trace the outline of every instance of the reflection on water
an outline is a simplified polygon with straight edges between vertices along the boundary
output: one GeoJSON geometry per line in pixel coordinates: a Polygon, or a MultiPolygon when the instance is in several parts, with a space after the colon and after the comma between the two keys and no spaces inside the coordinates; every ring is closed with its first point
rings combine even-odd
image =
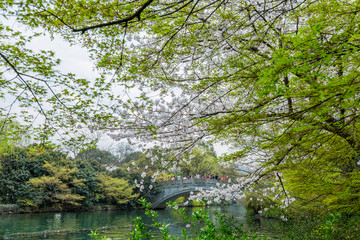
{"type": "MultiPolygon", "coordinates": [[[[89,231],[95,229],[106,229],[116,227],[128,227],[128,228],[122,232],[129,232],[129,225],[132,224],[131,220],[138,216],[144,216],[143,212],[134,210],[135,211],[122,211],[100,212],[90,212],[68,213],[48,213],[34,214],[12,215],[2,215],[0,218],[0,238],[6,236],[17,234],[30,233],[34,235],[33,239],[88,239],[89,231]],[[71,238],[66,238],[72,235],[71,231],[83,231],[75,233],[71,238]],[[58,236],[52,236],[54,232],[59,232],[58,236]],[[69,233],[62,234],[67,231],[69,233]]],[[[14,236],[14,238],[4,237],[10,239],[19,239],[21,236],[14,236]]]]}
{"type": "MultiPolygon", "coordinates": [[[[91,212],[65,213],[45,213],[33,214],[11,215],[0,215],[0,238],[5,239],[52,239],[56,240],[65,239],[89,239],[90,231],[96,229],[104,235],[116,239],[129,239],[131,230],[132,220],[139,216],[144,217],[145,223],[150,224],[150,220],[145,216],[143,211],[139,210],[131,210],[127,211],[91,212]]],[[[214,219],[216,215],[215,213],[220,213],[233,216],[238,218],[240,222],[244,223],[246,227],[254,229],[258,232],[263,231],[261,226],[272,225],[271,220],[258,220],[250,218],[245,218],[245,210],[242,206],[236,205],[231,206],[215,206],[206,208],[206,212],[214,219]]],[[[158,221],[170,224],[170,232],[178,235],[185,226],[181,217],[174,211],[170,209],[166,209],[158,211],[159,214],[158,221]]],[[[186,210],[188,215],[201,208],[190,208],[186,210]]]]}

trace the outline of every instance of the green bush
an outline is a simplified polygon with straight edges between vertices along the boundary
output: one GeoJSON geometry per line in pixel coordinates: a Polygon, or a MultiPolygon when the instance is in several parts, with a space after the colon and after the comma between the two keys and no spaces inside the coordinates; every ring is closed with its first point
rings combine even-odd
{"type": "MultiPolygon", "coordinates": [[[[267,239],[267,237],[260,237],[255,234],[253,235],[249,234],[235,218],[219,214],[216,218],[215,222],[209,219],[209,216],[202,210],[193,213],[192,217],[186,216],[184,208],[177,208],[176,203],[169,203],[170,206],[177,211],[177,213],[181,215],[186,224],[186,228],[182,229],[180,238],[186,240],[198,239],[221,240],[252,240],[267,239]],[[205,225],[199,229],[195,228],[199,223],[205,225]]],[[[135,222],[134,229],[131,234],[133,240],[154,239],[159,239],[159,234],[161,239],[177,239],[179,238],[169,233],[169,226],[164,223],[159,223],[156,219],[158,215],[156,211],[150,209],[152,203],[147,203],[145,199],[141,199],[140,202],[145,209],[145,213],[152,221],[151,228],[147,227],[140,216],[134,220],[135,222]]]]}

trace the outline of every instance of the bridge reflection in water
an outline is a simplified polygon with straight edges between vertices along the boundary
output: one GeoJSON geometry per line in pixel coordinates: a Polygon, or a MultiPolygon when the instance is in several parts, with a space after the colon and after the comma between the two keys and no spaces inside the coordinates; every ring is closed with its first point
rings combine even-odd
{"type": "Polygon", "coordinates": [[[152,208],[155,209],[165,208],[167,202],[175,200],[181,196],[188,195],[192,192],[199,192],[200,189],[205,190],[209,190],[213,188],[218,188],[218,186],[221,181],[216,179],[209,179],[206,178],[202,179],[185,179],[169,181],[159,182],[156,194],[149,198],[149,200],[152,204],[152,208]]]}

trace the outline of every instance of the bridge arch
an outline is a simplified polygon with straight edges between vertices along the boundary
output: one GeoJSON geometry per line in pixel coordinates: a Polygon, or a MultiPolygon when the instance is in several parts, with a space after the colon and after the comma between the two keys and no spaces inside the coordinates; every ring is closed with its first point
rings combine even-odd
{"type": "Polygon", "coordinates": [[[192,192],[199,192],[200,189],[205,190],[209,190],[213,188],[217,188],[220,181],[216,179],[181,179],[183,180],[168,181],[162,182],[157,188],[157,193],[148,199],[152,204],[153,209],[165,208],[167,202],[175,200],[180,197],[186,195],[190,194],[192,192]]]}

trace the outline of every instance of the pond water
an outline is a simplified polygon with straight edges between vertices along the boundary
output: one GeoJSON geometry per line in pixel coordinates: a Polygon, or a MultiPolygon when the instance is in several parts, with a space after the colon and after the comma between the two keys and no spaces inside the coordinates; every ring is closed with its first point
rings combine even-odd
{"type": "MultiPolygon", "coordinates": [[[[69,239],[90,239],[90,232],[95,229],[103,235],[115,239],[123,240],[129,238],[131,230],[132,220],[139,216],[144,216],[144,211],[140,210],[131,210],[127,211],[88,212],[58,213],[41,213],[27,214],[5,215],[0,215],[0,239],[52,239],[56,240],[69,239]]],[[[280,230],[275,227],[282,224],[278,221],[263,219],[257,219],[245,217],[245,209],[239,205],[234,205],[230,206],[214,206],[205,208],[206,212],[215,219],[216,213],[220,213],[233,216],[238,218],[240,222],[244,223],[244,226],[261,235],[265,234],[274,236],[273,239],[277,239],[276,232],[280,230]]],[[[158,210],[159,215],[158,221],[170,224],[170,232],[178,235],[185,226],[180,216],[174,211],[170,209],[158,210]]],[[[193,211],[197,211],[201,208],[196,207],[187,209],[187,214],[191,214],[193,211]]],[[[150,223],[148,219],[144,218],[146,223],[150,223]]]]}

